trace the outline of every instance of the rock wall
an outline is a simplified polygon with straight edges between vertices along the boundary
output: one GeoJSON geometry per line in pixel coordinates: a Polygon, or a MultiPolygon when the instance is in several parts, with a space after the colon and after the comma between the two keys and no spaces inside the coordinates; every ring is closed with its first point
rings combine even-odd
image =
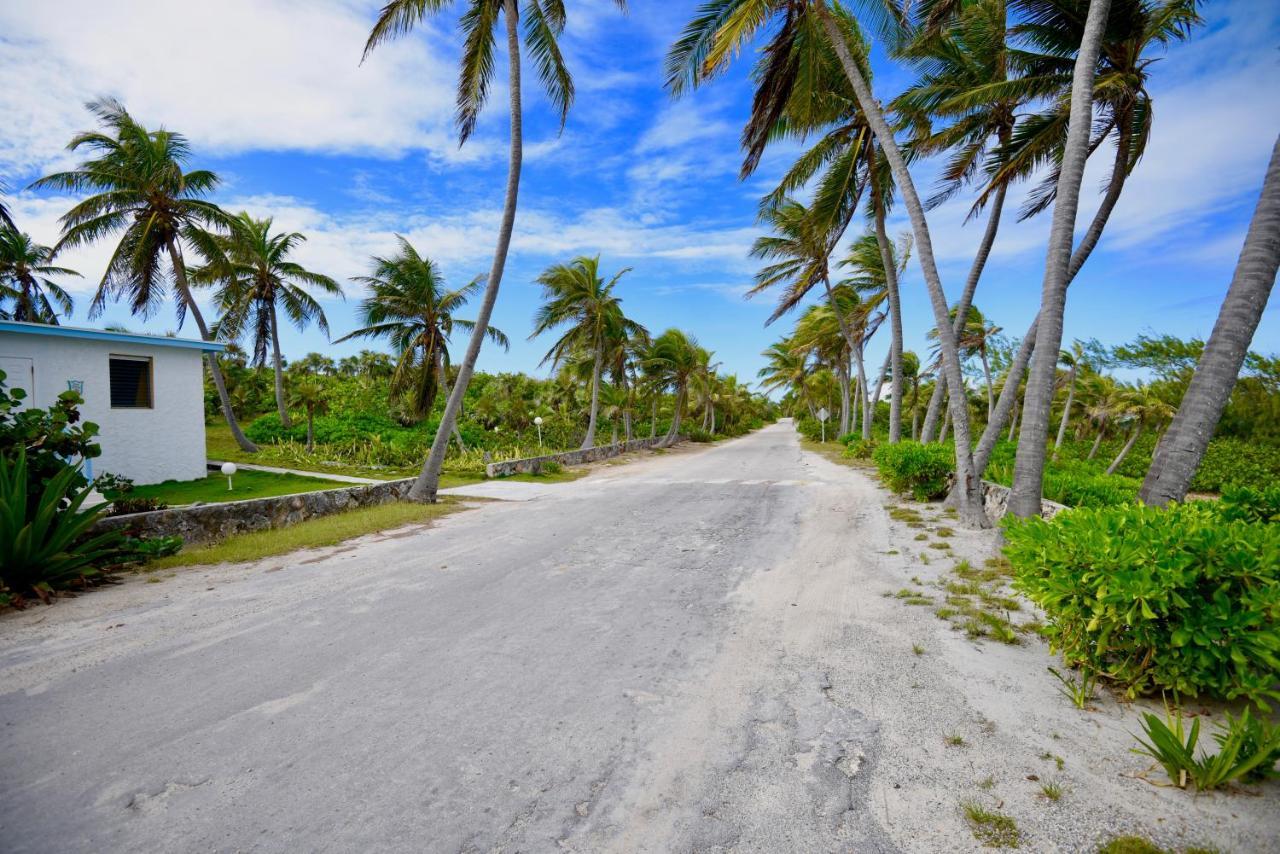
{"type": "MultiPolygon", "coordinates": [[[[1007,506],[1011,488],[983,480],[984,500],[984,505],[987,516],[994,522],[998,522],[1007,512],[1007,506]]],[[[1041,516],[1046,519],[1051,519],[1060,512],[1068,508],[1064,505],[1043,499],[1041,507],[1041,516]]]]}
{"type": "MultiPolygon", "coordinates": [[[[486,467],[486,477],[491,478],[500,477],[523,473],[532,474],[540,473],[543,466],[549,462],[565,465],[579,465],[613,457],[627,452],[652,448],[662,445],[664,437],[640,439],[600,446],[589,449],[565,452],[530,458],[489,463],[486,467]]],[[[684,437],[678,435],[671,444],[684,441],[684,437]]]]}
{"type": "Polygon", "coordinates": [[[285,527],[306,520],[360,507],[384,504],[402,499],[415,480],[406,479],[377,484],[364,485],[289,495],[220,503],[204,504],[109,517],[102,520],[94,527],[96,531],[122,529],[133,536],[181,536],[186,544],[206,543],[236,534],[285,527]]]}

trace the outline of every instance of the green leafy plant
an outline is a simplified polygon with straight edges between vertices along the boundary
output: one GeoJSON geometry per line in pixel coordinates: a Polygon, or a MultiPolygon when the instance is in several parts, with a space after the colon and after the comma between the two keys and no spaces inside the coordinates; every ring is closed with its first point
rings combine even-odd
{"type": "Polygon", "coordinates": [[[1280,669],[1280,526],[1223,520],[1214,510],[1198,502],[1165,509],[1137,506],[1071,510],[1050,520],[1007,521],[1005,553],[1016,572],[1014,586],[1045,610],[1048,622],[1045,634],[1070,665],[1080,665],[1123,686],[1131,696],[1160,690],[1194,697],[1202,693],[1226,699],[1245,697],[1261,705],[1279,696],[1275,676],[1280,669]]]}
{"type": "Polygon", "coordinates": [[[1217,753],[1198,755],[1196,750],[1200,733],[1200,719],[1193,719],[1188,729],[1181,711],[1173,711],[1166,706],[1164,721],[1152,713],[1144,713],[1142,725],[1146,738],[1134,735],[1141,747],[1133,749],[1135,753],[1153,758],[1164,770],[1170,781],[1181,789],[1191,783],[1198,790],[1214,789],[1241,778],[1256,779],[1274,774],[1274,765],[1280,757],[1280,727],[1252,717],[1247,707],[1239,718],[1228,715],[1215,737],[1220,749],[1217,753]]]}
{"type": "Polygon", "coordinates": [[[1063,695],[1070,699],[1077,709],[1085,709],[1090,701],[1095,697],[1096,674],[1086,666],[1081,668],[1079,678],[1072,674],[1065,674],[1050,665],[1047,669],[1061,684],[1059,690],[1063,695]]]}
{"type": "Polygon", "coordinates": [[[158,498],[152,497],[118,497],[112,501],[108,515],[114,516],[145,512],[168,508],[167,504],[158,498]]]}
{"type": "Polygon", "coordinates": [[[912,441],[903,441],[896,444],[881,445],[874,450],[872,457],[882,478],[894,492],[909,492],[918,500],[929,500],[942,497],[946,494],[954,469],[954,455],[952,449],[946,445],[932,443],[927,445],[912,441]]]}
{"type": "Polygon", "coordinates": [[[71,470],[70,486],[77,489],[87,485],[88,481],[75,466],[79,461],[100,456],[101,448],[93,441],[99,427],[91,422],[81,422],[78,406],[83,400],[73,391],[62,392],[55,403],[47,409],[24,406],[25,392],[21,388],[7,389],[4,384],[5,374],[0,370],[0,455],[14,455],[20,450],[25,453],[26,482],[29,490],[27,500],[33,512],[49,482],[66,470],[71,470]]]}
{"type": "Polygon", "coordinates": [[[846,458],[865,460],[871,459],[875,450],[880,445],[875,439],[864,439],[856,437],[845,443],[847,446],[843,454],[846,458]]]}
{"type": "Polygon", "coordinates": [[[1002,847],[1017,848],[1021,843],[1021,834],[1014,819],[1007,815],[986,808],[976,801],[968,800],[961,803],[963,813],[975,837],[986,846],[993,847],[1002,847]]]}
{"type": "Polygon", "coordinates": [[[66,466],[45,484],[32,508],[28,501],[28,462],[25,449],[19,449],[16,454],[0,453],[0,578],[12,602],[20,603],[23,596],[31,593],[44,600],[55,590],[99,575],[99,565],[111,562],[120,556],[121,534],[113,531],[91,536],[88,531],[103,516],[100,511],[79,509],[89,493],[82,485],[84,480],[76,469],[66,466]]]}
{"type": "Polygon", "coordinates": [[[1263,489],[1241,486],[1224,488],[1217,508],[1223,519],[1230,521],[1241,521],[1263,523],[1280,523],[1280,486],[1273,486],[1263,489]]]}
{"type": "Polygon", "coordinates": [[[122,552],[128,555],[129,563],[143,563],[160,557],[164,557],[178,553],[182,549],[184,542],[181,536],[146,537],[137,538],[126,537],[122,544],[122,552]]]}

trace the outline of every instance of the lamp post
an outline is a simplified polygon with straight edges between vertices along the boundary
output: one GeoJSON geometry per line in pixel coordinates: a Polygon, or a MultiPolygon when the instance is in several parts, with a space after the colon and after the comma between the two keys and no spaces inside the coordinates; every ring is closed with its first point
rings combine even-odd
{"type": "Polygon", "coordinates": [[[540,416],[535,416],[534,421],[537,428],[539,445],[541,451],[543,448],[543,443],[541,431],[541,427],[543,423],[543,418],[540,416]]]}
{"type": "Polygon", "coordinates": [[[816,414],[821,424],[822,443],[825,443],[825,423],[830,414],[826,408],[822,406],[816,414]]]}
{"type": "Polygon", "coordinates": [[[221,473],[227,477],[228,487],[228,491],[232,491],[232,477],[237,471],[237,467],[235,463],[231,462],[224,462],[221,467],[221,473]]]}

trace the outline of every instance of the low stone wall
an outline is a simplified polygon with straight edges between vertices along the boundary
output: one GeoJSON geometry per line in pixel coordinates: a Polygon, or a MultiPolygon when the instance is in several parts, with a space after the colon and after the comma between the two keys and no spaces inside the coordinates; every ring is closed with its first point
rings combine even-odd
{"type": "MultiPolygon", "coordinates": [[[[589,449],[565,452],[530,458],[494,462],[486,465],[486,477],[492,478],[524,473],[536,474],[541,472],[543,465],[549,462],[565,465],[579,465],[613,457],[627,452],[648,449],[661,445],[664,441],[664,437],[655,437],[635,440],[600,446],[589,449]]],[[[685,440],[683,436],[677,436],[670,444],[685,440]]]]}
{"type": "Polygon", "coordinates": [[[121,529],[134,536],[181,536],[186,544],[206,543],[236,534],[285,527],[306,520],[364,506],[378,505],[399,500],[406,495],[414,480],[407,479],[380,483],[281,496],[220,503],[203,504],[108,517],[96,524],[94,531],[121,529]]]}
{"type": "MultiPolygon", "coordinates": [[[[983,480],[984,505],[987,516],[994,522],[998,522],[1006,513],[1011,488],[983,480]]],[[[1068,508],[1064,505],[1043,499],[1041,506],[1041,516],[1046,519],[1051,519],[1060,512],[1068,508]]]]}

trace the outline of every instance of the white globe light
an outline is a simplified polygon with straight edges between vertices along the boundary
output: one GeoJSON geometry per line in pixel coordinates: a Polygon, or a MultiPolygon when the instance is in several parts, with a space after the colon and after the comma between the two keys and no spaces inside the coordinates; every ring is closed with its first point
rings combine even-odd
{"type": "Polygon", "coordinates": [[[232,462],[224,462],[221,467],[221,473],[224,475],[229,477],[234,475],[238,471],[236,464],[232,462]]]}
{"type": "Polygon", "coordinates": [[[534,420],[535,425],[539,425],[540,426],[543,422],[543,420],[541,416],[537,416],[534,420]]]}

